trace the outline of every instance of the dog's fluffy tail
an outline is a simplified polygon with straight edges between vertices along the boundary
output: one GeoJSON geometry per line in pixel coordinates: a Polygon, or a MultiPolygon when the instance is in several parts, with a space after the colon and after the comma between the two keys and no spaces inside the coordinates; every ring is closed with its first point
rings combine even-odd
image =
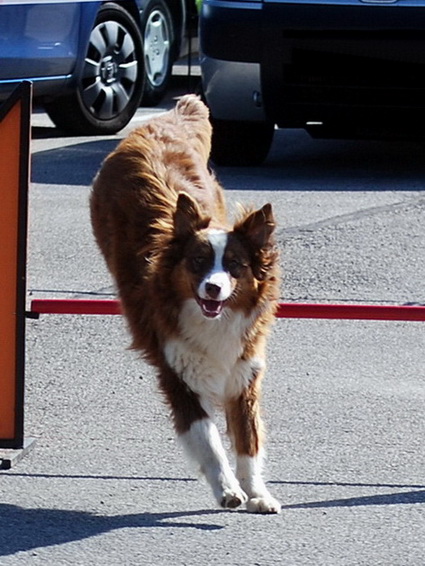
{"type": "Polygon", "coordinates": [[[176,110],[180,115],[193,120],[204,120],[209,118],[209,112],[206,106],[197,95],[192,94],[188,94],[180,98],[176,106],[176,110]]]}
{"type": "Polygon", "coordinates": [[[193,94],[189,94],[182,97],[178,102],[175,108],[175,114],[177,118],[177,122],[183,127],[186,133],[186,139],[202,156],[205,164],[208,160],[211,148],[211,141],[212,129],[209,118],[209,110],[199,97],[193,94]]]}

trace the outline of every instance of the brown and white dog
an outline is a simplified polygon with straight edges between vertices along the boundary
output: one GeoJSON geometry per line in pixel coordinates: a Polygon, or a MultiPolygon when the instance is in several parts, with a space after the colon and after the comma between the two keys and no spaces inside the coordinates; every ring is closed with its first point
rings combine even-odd
{"type": "Polygon", "coordinates": [[[226,508],[236,508],[246,501],[249,512],[278,513],[281,505],[270,494],[262,478],[262,426],[259,410],[260,385],[265,366],[265,339],[274,315],[279,286],[276,248],[273,236],[275,226],[271,206],[267,204],[259,210],[245,210],[234,226],[228,224],[222,188],[208,169],[211,138],[211,129],[207,108],[195,95],[188,95],[179,100],[175,109],[147,123],[130,134],[104,162],[94,184],[91,200],[91,214],[95,237],[116,282],[123,310],[133,337],[133,345],[157,369],[160,387],[171,409],[176,431],[189,454],[196,462],[208,481],[219,504],[226,508]],[[213,418],[215,406],[224,408],[228,430],[236,456],[236,474],[230,467],[213,418]]]}

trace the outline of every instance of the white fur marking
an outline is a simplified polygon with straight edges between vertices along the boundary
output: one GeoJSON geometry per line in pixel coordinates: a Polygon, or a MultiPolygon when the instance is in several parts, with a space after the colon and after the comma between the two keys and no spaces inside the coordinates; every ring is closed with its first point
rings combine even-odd
{"type": "Polygon", "coordinates": [[[243,352],[243,343],[245,332],[253,321],[242,313],[225,308],[220,319],[207,320],[202,314],[195,300],[191,299],[184,303],[180,316],[179,325],[180,337],[167,341],[164,347],[164,353],[168,363],[193,391],[201,395],[201,402],[223,403],[227,399],[237,396],[248,386],[252,378],[264,365],[264,361],[259,357],[255,357],[250,360],[244,360],[240,359],[243,352]]]}
{"type": "Polygon", "coordinates": [[[263,457],[261,451],[257,456],[253,457],[242,455],[237,455],[237,469],[236,474],[241,487],[248,496],[247,508],[249,512],[260,513],[280,513],[281,505],[276,499],[272,497],[267,488],[262,477],[262,467],[263,457]]]}
{"type": "Polygon", "coordinates": [[[245,455],[238,455],[237,460],[237,476],[241,484],[249,497],[256,497],[264,495],[267,491],[261,476],[263,459],[262,453],[260,453],[256,456],[252,457],[245,455]]]}
{"type": "Polygon", "coordinates": [[[211,486],[214,494],[219,504],[225,507],[235,507],[247,500],[246,496],[241,489],[237,480],[231,469],[221,442],[218,431],[214,423],[209,419],[202,419],[194,422],[191,426],[189,430],[180,437],[183,444],[190,457],[199,465],[202,472],[211,486]]]}
{"type": "Polygon", "coordinates": [[[208,283],[216,285],[220,288],[220,294],[214,298],[218,301],[224,301],[229,298],[233,290],[230,275],[223,269],[223,259],[228,240],[228,235],[225,231],[219,230],[211,230],[208,234],[208,239],[214,251],[214,265],[211,271],[208,273],[199,286],[198,293],[202,299],[208,299],[209,296],[206,290],[206,286],[208,283]]]}

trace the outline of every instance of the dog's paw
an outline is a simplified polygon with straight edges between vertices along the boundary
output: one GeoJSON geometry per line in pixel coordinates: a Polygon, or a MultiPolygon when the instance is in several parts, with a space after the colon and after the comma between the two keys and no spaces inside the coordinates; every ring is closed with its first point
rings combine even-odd
{"type": "Polygon", "coordinates": [[[281,506],[279,502],[274,498],[270,495],[260,497],[255,497],[248,500],[247,504],[247,508],[248,512],[254,513],[267,514],[277,514],[281,512],[281,506]]]}
{"type": "Polygon", "coordinates": [[[238,507],[247,501],[247,496],[242,490],[224,489],[220,503],[223,508],[233,509],[238,507]]]}

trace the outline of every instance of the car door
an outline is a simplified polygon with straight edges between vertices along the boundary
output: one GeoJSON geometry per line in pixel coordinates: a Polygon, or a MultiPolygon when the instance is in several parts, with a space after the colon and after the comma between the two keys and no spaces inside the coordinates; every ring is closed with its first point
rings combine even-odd
{"type": "Polygon", "coordinates": [[[74,66],[78,48],[80,21],[82,6],[80,2],[37,2],[32,3],[16,1],[12,3],[5,2],[0,4],[0,80],[14,80],[24,78],[36,78],[67,75],[71,72],[74,66]]]}

